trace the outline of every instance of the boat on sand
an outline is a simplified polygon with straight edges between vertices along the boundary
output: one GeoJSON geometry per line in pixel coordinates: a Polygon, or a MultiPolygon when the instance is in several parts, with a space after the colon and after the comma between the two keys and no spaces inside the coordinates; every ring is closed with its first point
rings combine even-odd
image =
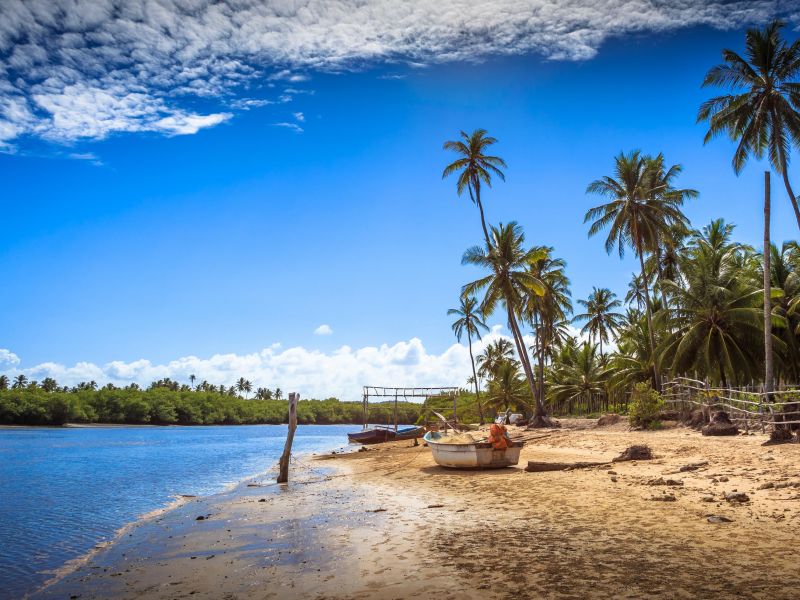
{"type": "Polygon", "coordinates": [[[435,432],[428,432],[423,438],[431,449],[434,460],[438,465],[449,468],[472,469],[487,469],[508,467],[518,464],[521,450],[525,443],[520,441],[510,441],[505,449],[496,450],[490,442],[477,440],[471,433],[435,432]]]}
{"type": "Polygon", "coordinates": [[[377,426],[359,432],[347,434],[350,442],[365,444],[373,444],[386,442],[419,438],[425,433],[425,428],[420,426],[413,426],[396,429],[390,426],[377,425],[377,426]]]}

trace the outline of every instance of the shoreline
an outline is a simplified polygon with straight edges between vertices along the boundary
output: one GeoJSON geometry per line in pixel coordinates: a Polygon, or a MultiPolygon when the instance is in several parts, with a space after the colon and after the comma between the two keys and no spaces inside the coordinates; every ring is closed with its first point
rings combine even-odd
{"type": "Polygon", "coordinates": [[[610,460],[632,443],[648,443],[655,453],[654,459],[572,471],[526,473],[521,467],[490,471],[452,471],[434,465],[429,449],[404,441],[372,446],[369,451],[307,457],[293,466],[289,484],[264,488],[239,486],[223,494],[196,499],[135,530],[95,556],[84,567],[32,598],[109,598],[393,598],[434,595],[438,598],[601,597],[667,596],[676,598],[791,597],[795,565],[794,554],[775,550],[792,547],[800,517],[800,478],[797,445],[762,447],[764,435],[709,439],[690,429],[678,428],[654,432],[632,432],[621,426],[599,428],[582,419],[557,430],[513,434],[530,436],[521,460],[567,461],[610,460]],[[724,494],[737,490],[750,496],[745,503],[726,502],[724,494]]]}
{"type": "MultiPolygon", "coordinates": [[[[143,527],[167,516],[172,512],[178,510],[194,501],[209,501],[216,498],[243,492],[248,488],[273,488],[281,485],[273,481],[266,483],[254,483],[259,480],[276,479],[278,464],[276,460],[268,469],[251,474],[238,481],[229,483],[216,493],[203,495],[177,494],[165,505],[136,516],[130,521],[118,528],[108,539],[100,541],[87,551],[79,556],[73,557],[54,570],[42,572],[53,575],[32,591],[24,595],[24,598],[36,598],[63,580],[69,577],[91,562],[96,556],[113,547],[138,528],[143,527]]],[[[293,467],[298,468],[309,462],[318,452],[304,451],[292,454],[293,467]]],[[[348,451],[341,446],[336,446],[324,452],[339,455],[344,454],[348,451]]],[[[163,427],[156,425],[113,425],[109,427],[163,427]]],[[[85,426],[85,428],[103,428],[107,425],[94,424],[85,426]]],[[[0,426],[0,429],[7,427],[12,428],[26,428],[30,426],[0,426]]],[[[44,428],[61,428],[44,426],[44,428]]]]}

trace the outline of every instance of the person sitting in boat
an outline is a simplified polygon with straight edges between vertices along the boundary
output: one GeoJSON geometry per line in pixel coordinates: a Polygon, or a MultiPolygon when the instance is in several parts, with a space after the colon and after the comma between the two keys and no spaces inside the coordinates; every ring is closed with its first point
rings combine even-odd
{"type": "Polygon", "coordinates": [[[492,424],[490,427],[488,440],[492,445],[493,449],[498,450],[504,450],[511,446],[512,442],[509,436],[505,425],[499,424],[492,424]]]}

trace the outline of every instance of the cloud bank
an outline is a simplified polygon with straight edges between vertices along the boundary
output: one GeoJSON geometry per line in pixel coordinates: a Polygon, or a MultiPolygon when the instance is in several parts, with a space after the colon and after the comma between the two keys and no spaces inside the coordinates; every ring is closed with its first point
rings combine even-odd
{"type": "MultiPolygon", "coordinates": [[[[240,377],[248,379],[257,387],[281,388],[286,391],[298,391],[302,398],[324,398],[334,396],[344,400],[360,400],[362,385],[395,386],[465,386],[471,371],[469,352],[464,344],[454,344],[439,354],[428,352],[419,338],[413,338],[396,344],[357,348],[343,346],[329,353],[298,347],[283,349],[278,343],[253,354],[220,354],[205,358],[186,356],[159,365],[145,359],[130,362],[112,361],[102,365],[86,362],[79,362],[71,366],[51,362],[25,367],[19,357],[8,350],[0,349],[0,372],[12,378],[20,373],[39,381],[47,377],[55,378],[61,385],[74,386],[81,382],[95,380],[100,386],[110,382],[121,387],[134,382],[146,387],[152,381],[167,377],[187,384],[192,373],[199,382],[205,379],[211,383],[231,385],[240,377]]],[[[489,343],[503,336],[500,325],[472,347],[477,354],[489,343]]],[[[533,338],[526,338],[528,346],[533,343],[533,338]]]]}
{"type": "MultiPolygon", "coordinates": [[[[638,32],[658,32],[698,25],[729,28],[772,18],[778,10],[797,13],[797,1],[751,0],[453,0],[297,0],[292,2],[255,0],[4,0],[0,5],[0,147],[10,152],[19,138],[31,137],[66,143],[82,139],[100,139],[117,132],[155,132],[168,135],[188,135],[228,120],[237,106],[235,95],[260,80],[268,85],[305,83],[309,71],[354,69],[373,63],[406,61],[413,64],[474,59],[493,54],[537,53],[554,60],[582,60],[592,58],[606,38],[638,32]],[[210,102],[220,108],[200,109],[210,102]]],[[[286,92],[273,101],[287,101],[286,92]]]]}

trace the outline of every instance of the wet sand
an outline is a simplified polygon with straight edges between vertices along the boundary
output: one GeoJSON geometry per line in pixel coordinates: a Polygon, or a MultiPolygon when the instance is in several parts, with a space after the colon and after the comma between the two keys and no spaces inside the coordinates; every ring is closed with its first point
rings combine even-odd
{"type": "Polygon", "coordinates": [[[762,446],[764,435],[706,439],[693,430],[678,428],[654,432],[629,432],[623,423],[604,429],[573,419],[561,430],[512,433],[529,438],[519,468],[477,472],[445,470],[434,465],[429,448],[402,442],[373,447],[367,452],[321,457],[296,463],[289,486],[242,487],[211,498],[195,499],[131,528],[115,543],[97,552],[74,572],[36,594],[34,598],[367,598],[630,598],[794,598],[798,569],[797,532],[800,525],[800,445],[762,446]],[[521,469],[528,461],[608,461],[635,442],[648,444],[656,454],[654,460],[619,463],[581,470],[529,473],[521,469]],[[750,502],[731,503],[723,495],[745,491],[750,502]],[[703,462],[709,463],[684,473],[679,468],[703,462]],[[708,516],[723,517],[731,522],[709,522],[708,516]]]}

